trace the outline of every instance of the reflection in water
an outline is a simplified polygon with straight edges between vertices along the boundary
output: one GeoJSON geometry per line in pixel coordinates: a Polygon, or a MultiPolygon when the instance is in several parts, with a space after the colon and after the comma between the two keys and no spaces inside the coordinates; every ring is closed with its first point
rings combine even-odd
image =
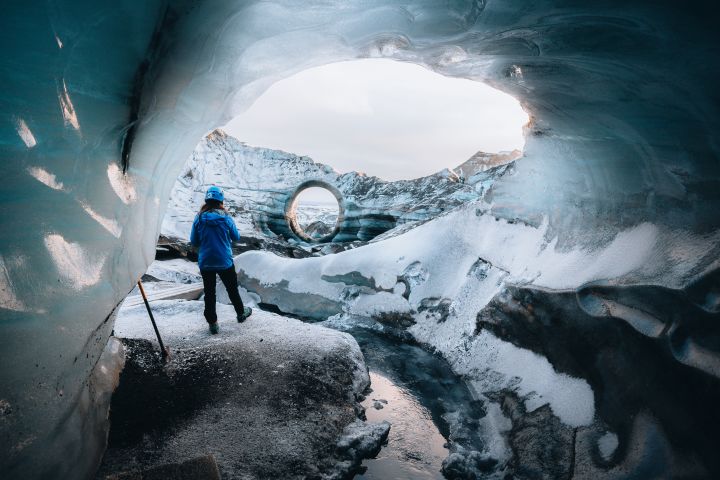
{"type": "Polygon", "coordinates": [[[433,421],[430,412],[420,404],[412,392],[394,383],[386,377],[376,372],[370,372],[372,392],[363,403],[369,423],[387,420],[392,424],[387,445],[381,450],[376,459],[367,460],[362,464],[368,469],[363,473],[355,477],[359,479],[439,479],[444,478],[440,472],[443,459],[448,455],[448,450],[443,446],[446,442],[433,421]],[[383,406],[377,410],[373,405],[383,406]]]}
{"type": "Polygon", "coordinates": [[[474,408],[475,400],[465,383],[453,373],[448,363],[443,359],[424,350],[418,346],[397,341],[379,332],[356,326],[346,330],[354,336],[361,348],[370,371],[372,391],[364,402],[368,421],[373,422],[385,420],[391,423],[388,444],[382,448],[377,458],[363,461],[366,471],[356,476],[357,479],[388,480],[443,479],[441,472],[442,461],[450,454],[444,445],[451,430],[446,419],[467,417],[474,408]],[[377,400],[382,405],[381,409],[373,408],[377,400]]]}

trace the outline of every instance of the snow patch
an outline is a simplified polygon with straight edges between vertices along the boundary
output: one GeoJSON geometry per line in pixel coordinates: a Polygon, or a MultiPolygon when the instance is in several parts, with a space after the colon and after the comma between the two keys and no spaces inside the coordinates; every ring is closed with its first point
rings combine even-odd
{"type": "Polygon", "coordinates": [[[605,461],[610,461],[619,444],[619,440],[617,435],[612,432],[607,432],[599,438],[597,443],[600,454],[605,461]]]}
{"type": "Polygon", "coordinates": [[[456,373],[470,377],[470,382],[478,391],[489,392],[504,389],[512,389],[525,399],[525,404],[530,412],[548,403],[552,410],[565,424],[575,427],[591,425],[594,415],[594,394],[587,381],[556,372],[547,359],[529,350],[517,347],[496,337],[489,332],[483,331],[477,336],[467,340],[462,347],[465,351],[462,355],[450,351],[450,361],[456,373]]]}
{"type": "Polygon", "coordinates": [[[183,259],[169,259],[171,260],[155,261],[149,266],[146,274],[156,278],[159,280],[177,283],[186,284],[202,282],[202,280],[197,263],[188,261],[183,259]]]}
{"type": "MultiPolygon", "coordinates": [[[[545,404],[566,424],[574,427],[589,425],[594,418],[594,394],[587,382],[556,371],[544,357],[506,342],[485,331],[476,335],[476,316],[508,283],[560,290],[575,289],[590,282],[610,279],[615,282],[662,281],[679,289],[692,276],[702,258],[701,251],[709,251],[720,238],[719,232],[688,241],[686,235],[646,222],[622,231],[606,243],[560,250],[556,238],[548,240],[549,229],[547,220],[538,227],[497,218],[478,209],[475,203],[425,223],[403,234],[330,256],[301,259],[282,258],[265,252],[247,252],[236,258],[236,266],[243,275],[254,279],[277,298],[282,298],[284,292],[317,295],[336,303],[349,315],[371,317],[385,312],[412,313],[416,323],[407,329],[417,340],[438,350],[448,359],[456,373],[467,376],[479,393],[511,388],[524,399],[527,409],[533,410],[545,404]],[[353,276],[373,280],[381,293],[371,288],[328,280],[353,276]],[[408,288],[394,288],[399,280],[408,288]],[[687,252],[688,248],[699,254],[694,257],[687,252]]],[[[296,313],[301,314],[304,306],[297,304],[296,313]]]]}

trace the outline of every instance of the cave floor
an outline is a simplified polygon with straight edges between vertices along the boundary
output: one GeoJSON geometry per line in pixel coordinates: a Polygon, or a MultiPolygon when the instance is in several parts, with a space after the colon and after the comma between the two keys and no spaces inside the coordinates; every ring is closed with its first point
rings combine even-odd
{"type": "Polygon", "coordinates": [[[113,397],[110,416],[111,424],[108,447],[96,478],[104,478],[122,472],[142,471],[162,465],[176,464],[210,454],[216,459],[222,478],[311,478],[337,469],[336,443],[344,428],[358,417],[354,395],[367,386],[367,372],[357,343],[347,334],[257,310],[244,324],[237,324],[231,306],[218,305],[220,335],[210,335],[202,315],[202,301],[160,301],[152,304],[165,343],[171,347],[171,358],[165,363],[160,361],[149,320],[138,307],[116,323],[115,335],[122,338],[126,348],[126,363],[119,386],[113,397]]]}

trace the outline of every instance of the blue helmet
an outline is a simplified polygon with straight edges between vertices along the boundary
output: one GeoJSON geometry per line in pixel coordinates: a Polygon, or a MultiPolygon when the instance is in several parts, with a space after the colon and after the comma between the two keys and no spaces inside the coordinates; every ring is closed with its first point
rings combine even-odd
{"type": "Polygon", "coordinates": [[[215,200],[220,202],[224,202],[224,194],[223,190],[219,187],[215,186],[212,186],[208,188],[205,196],[205,200],[215,200]]]}

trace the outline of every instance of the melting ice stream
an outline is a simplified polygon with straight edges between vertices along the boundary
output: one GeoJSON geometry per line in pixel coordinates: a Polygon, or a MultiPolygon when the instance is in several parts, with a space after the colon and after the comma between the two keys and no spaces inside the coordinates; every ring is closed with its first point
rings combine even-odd
{"type": "Polygon", "coordinates": [[[417,346],[395,340],[381,333],[358,326],[351,326],[347,331],[356,339],[362,350],[370,373],[372,390],[362,404],[365,408],[368,421],[373,422],[387,421],[392,424],[387,443],[376,458],[363,461],[363,471],[354,478],[361,479],[442,479],[441,467],[443,460],[449,455],[446,438],[449,434],[449,427],[443,415],[456,411],[470,412],[477,405],[467,387],[451,370],[446,361],[417,346]]]}

